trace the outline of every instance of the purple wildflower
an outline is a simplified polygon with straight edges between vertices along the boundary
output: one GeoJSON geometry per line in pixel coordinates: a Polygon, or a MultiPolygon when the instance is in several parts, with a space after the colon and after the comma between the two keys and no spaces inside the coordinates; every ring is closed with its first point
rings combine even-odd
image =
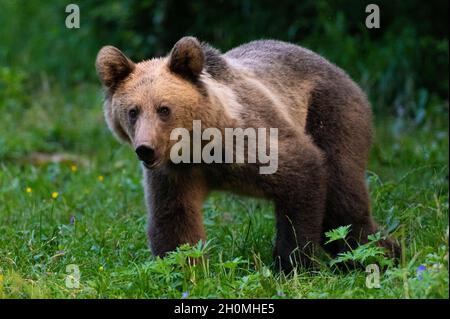
{"type": "Polygon", "coordinates": [[[182,293],[181,299],[186,299],[189,295],[189,291],[186,291],[182,293]]]}
{"type": "Polygon", "coordinates": [[[426,266],[425,265],[421,265],[417,268],[417,272],[416,274],[418,279],[421,280],[423,279],[423,274],[426,270],[426,266]]]}
{"type": "Polygon", "coordinates": [[[75,221],[75,216],[73,215],[70,216],[70,222],[69,220],[70,225],[74,225],[75,221]]]}

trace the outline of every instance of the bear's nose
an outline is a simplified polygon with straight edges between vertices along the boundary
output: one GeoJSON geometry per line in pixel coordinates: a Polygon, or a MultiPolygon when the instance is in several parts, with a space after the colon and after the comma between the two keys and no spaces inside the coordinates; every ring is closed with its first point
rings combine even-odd
{"type": "Polygon", "coordinates": [[[155,154],[154,150],[150,147],[146,145],[139,145],[135,150],[136,153],[141,161],[143,161],[147,163],[149,163],[153,162],[155,155],[155,154]]]}

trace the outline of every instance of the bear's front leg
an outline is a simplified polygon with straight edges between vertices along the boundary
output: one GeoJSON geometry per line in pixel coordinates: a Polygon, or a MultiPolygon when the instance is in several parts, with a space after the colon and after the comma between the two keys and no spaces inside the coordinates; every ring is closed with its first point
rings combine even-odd
{"type": "Polygon", "coordinates": [[[274,255],[277,266],[287,273],[297,266],[309,267],[313,265],[315,248],[319,247],[321,236],[323,219],[325,214],[326,190],[326,170],[321,152],[314,145],[292,143],[279,146],[279,164],[278,171],[268,179],[272,185],[267,185],[272,189],[276,212],[276,224],[277,228],[276,243],[274,255]]]}
{"type": "Polygon", "coordinates": [[[206,189],[201,181],[201,178],[194,176],[189,172],[183,172],[180,174],[170,174],[163,169],[150,171],[151,170],[144,169],[146,201],[149,212],[148,232],[151,250],[155,256],[164,257],[166,253],[174,250],[179,246],[186,243],[195,244],[199,241],[206,239],[203,223],[201,209],[203,201],[207,194],[206,189]]]}

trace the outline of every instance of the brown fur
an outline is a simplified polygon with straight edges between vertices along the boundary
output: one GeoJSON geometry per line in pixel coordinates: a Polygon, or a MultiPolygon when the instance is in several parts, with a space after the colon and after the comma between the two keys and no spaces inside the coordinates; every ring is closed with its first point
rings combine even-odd
{"type": "MultiPolygon", "coordinates": [[[[206,238],[202,222],[201,207],[210,190],[227,190],[247,195],[267,198],[274,201],[276,209],[277,236],[275,254],[280,266],[287,271],[299,263],[310,265],[315,248],[324,241],[324,232],[342,225],[352,224],[353,244],[366,241],[368,235],[378,230],[371,216],[367,189],[364,177],[372,135],[370,106],[364,94],[344,72],[313,52],[294,45],[277,41],[254,41],[236,48],[224,54],[192,37],[184,37],[176,44],[168,56],[135,64],[115,48],[105,47],[99,52],[96,65],[99,76],[106,89],[105,116],[111,130],[121,139],[132,144],[135,148],[143,143],[154,149],[157,159],[151,169],[144,168],[146,198],[149,211],[149,237],[153,253],[162,257],[182,243],[193,243],[206,238]],[[278,171],[271,175],[258,174],[259,164],[172,164],[169,159],[170,148],[174,142],[169,140],[171,129],[179,127],[192,129],[192,120],[202,120],[202,127],[278,128],[278,150],[279,158],[278,171]],[[129,122],[128,111],[132,108],[140,110],[136,123],[129,122]],[[170,107],[170,117],[162,118],[157,112],[162,105],[170,107]]],[[[342,243],[324,246],[330,253],[335,254],[345,249],[342,243]]],[[[388,240],[381,244],[391,249],[393,255],[398,256],[399,247],[388,240]]]]}

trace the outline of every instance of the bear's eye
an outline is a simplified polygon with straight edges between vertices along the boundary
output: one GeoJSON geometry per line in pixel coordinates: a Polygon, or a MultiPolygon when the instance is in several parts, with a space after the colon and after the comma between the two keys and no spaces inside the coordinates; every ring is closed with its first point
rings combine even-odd
{"type": "Polygon", "coordinates": [[[136,121],[139,114],[139,110],[138,112],[137,108],[133,108],[128,111],[128,115],[131,122],[134,123],[136,121]]]}
{"type": "Polygon", "coordinates": [[[170,114],[170,110],[169,107],[165,106],[162,106],[157,109],[157,113],[162,117],[166,117],[170,114]]]}

